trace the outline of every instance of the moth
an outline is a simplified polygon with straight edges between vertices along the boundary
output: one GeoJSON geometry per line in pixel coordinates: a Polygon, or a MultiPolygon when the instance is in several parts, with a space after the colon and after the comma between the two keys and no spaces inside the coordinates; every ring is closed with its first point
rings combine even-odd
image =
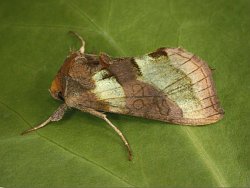
{"type": "Polygon", "coordinates": [[[71,32],[80,40],[81,46],[79,50],[70,53],[61,67],[54,79],[49,90],[52,97],[63,102],[58,108],[46,121],[35,127],[23,132],[23,134],[45,127],[49,122],[58,121],[62,119],[66,111],[70,108],[74,108],[91,114],[106,121],[116,132],[120,137],[124,143],[128,151],[129,160],[133,159],[130,146],[127,140],[120,130],[109,120],[104,112],[108,112],[135,116],[177,124],[194,126],[214,123],[221,119],[224,113],[222,108],[220,107],[212,77],[212,72],[206,63],[196,56],[182,48],[160,48],[151,53],[136,57],[125,57],[113,58],[104,53],[97,55],[85,53],[85,42],[81,36],[75,32],[71,32]]]}

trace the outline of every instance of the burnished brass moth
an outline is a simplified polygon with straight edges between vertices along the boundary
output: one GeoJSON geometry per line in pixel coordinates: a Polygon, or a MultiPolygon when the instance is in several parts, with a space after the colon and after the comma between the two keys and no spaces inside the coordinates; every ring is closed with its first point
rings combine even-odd
{"type": "Polygon", "coordinates": [[[211,70],[205,62],[191,53],[181,48],[159,48],[154,52],[144,55],[136,57],[125,57],[113,58],[104,53],[97,55],[84,53],[85,42],[77,33],[71,32],[79,38],[82,44],[81,48],[77,51],[71,52],[58,72],[50,87],[50,92],[53,98],[63,101],[63,104],[44,122],[38,126],[23,132],[24,134],[43,127],[52,121],[59,121],[63,116],[65,112],[68,108],[75,108],[84,112],[87,112],[104,120],[118,133],[128,150],[130,161],[133,157],[128,142],[120,130],[114,125],[110,121],[103,112],[108,112],[135,116],[178,124],[185,125],[201,125],[210,124],[216,122],[222,118],[224,113],[219,104],[215,89],[211,70]]]}

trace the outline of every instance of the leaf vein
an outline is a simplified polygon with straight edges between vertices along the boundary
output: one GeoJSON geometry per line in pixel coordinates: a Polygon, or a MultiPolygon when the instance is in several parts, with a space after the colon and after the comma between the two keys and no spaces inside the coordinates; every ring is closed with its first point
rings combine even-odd
{"type": "MultiPolygon", "coordinates": [[[[36,131],[37,136],[38,135],[45,140],[53,144],[67,152],[80,158],[88,162],[89,163],[94,165],[98,167],[106,172],[112,176],[120,180],[130,186],[135,187],[135,185],[133,185],[122,178],[116,175],[111,171],[103,166],[81,155],[67,148],[52,140],[47,137],[36,131]]],[[[28,125],[28,127],[31,127],[31,124],[17,111],[5,103],[1,101],[0,100],[0,104],[5,107],[11,111],[28,125]]]]}
{"type": "Polygon", "coordinates": [[[126,54],[124,50],[120,47],[113,37],[103,28],[97,24],[95,20],[91,18],[88,14],[83,11],[72,1],[68,2],[67,5],[68,5],[73,9],[83,18],[87,19],[90,23],[96,27],[96,28],[105,39],[122,55],[125,55],[126,54]]]}
{"type": "Polygon", "coordinates": [[[216,164],[213,161],[213,160],[207,152],[193,131],[189,130],[191,128],[186,127],[182,127],[182,129],[187,136],[191,141],[198,153],[201,158],[205,164],[212,174],[216,181],[219,185],[221,187],[228,187],[230,186],[223,176],[216,164]]]}

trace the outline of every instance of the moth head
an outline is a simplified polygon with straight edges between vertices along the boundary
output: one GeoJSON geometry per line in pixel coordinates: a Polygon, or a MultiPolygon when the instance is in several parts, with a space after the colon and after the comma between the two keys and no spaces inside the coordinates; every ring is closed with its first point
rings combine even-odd
{"type": "Polygon", "coordinates": [[[57,75],[54,80],[53,80],[50,88],[49,91],[52,97],[58,100],[60,100],[64,101],[64,99],[62,85],[60,78],[60,77],[61,76],[57,75]]]}
{"type": "Polygon", "coordinates": [[[77,53],[71,53],[66,59],[64,63],[61,67],[51,84],[49,91],[52,97],[58,100],[60,100],[64,101],[64,94],[65,84],[65,80],[68,76],[69,75],[69,71],[72,65],[74,64],[76,56],[80,55],[77,53]]]}

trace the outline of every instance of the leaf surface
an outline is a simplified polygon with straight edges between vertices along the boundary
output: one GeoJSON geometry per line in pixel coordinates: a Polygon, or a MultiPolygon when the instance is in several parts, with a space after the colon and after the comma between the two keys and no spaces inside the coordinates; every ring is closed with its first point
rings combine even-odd
{"type": "Polygon", "coordinates": [[[250,109],[249,94],[250,90],[249,81],[250,18],[249,14],[250,2],[242,0],[235,2],[231,0],[209,1],[187,0],[149,1],[118,1],[112,0],[94,1],[90,0],[56,1],[43,0],[35,1],[1,0],[0,5],[0,74],[0,166],[1,170],[0,187],[60,187],[105,186],[133,187],[156,186],[249,186],[250,166],[250,157],[249,143],[250,139],[249,114],[250,109]],[[178,126],[146,119],[108,113],[110,120],[119,127],[129,140],[135,159],[131,162],[127,161],[127,153],[119,137],[101,120],[73,109],[59,122],[53,123],[45,128],[26,136],[19,136],[22,131],[43,121],[60,105],[50,97],[48,89],[52,80],[71,48],[79,48],[78,41],[66,34],[71,29],[81,34],[86,42],[86,52],[96,54],[104,52],[112,56],[132,56],[144,54],[160,47],[183,47],[207,61],[210,67],[215,68],[214,77],[219,98],[226,113],[224,119],[212,126],[194,127],[178,126]]]}

